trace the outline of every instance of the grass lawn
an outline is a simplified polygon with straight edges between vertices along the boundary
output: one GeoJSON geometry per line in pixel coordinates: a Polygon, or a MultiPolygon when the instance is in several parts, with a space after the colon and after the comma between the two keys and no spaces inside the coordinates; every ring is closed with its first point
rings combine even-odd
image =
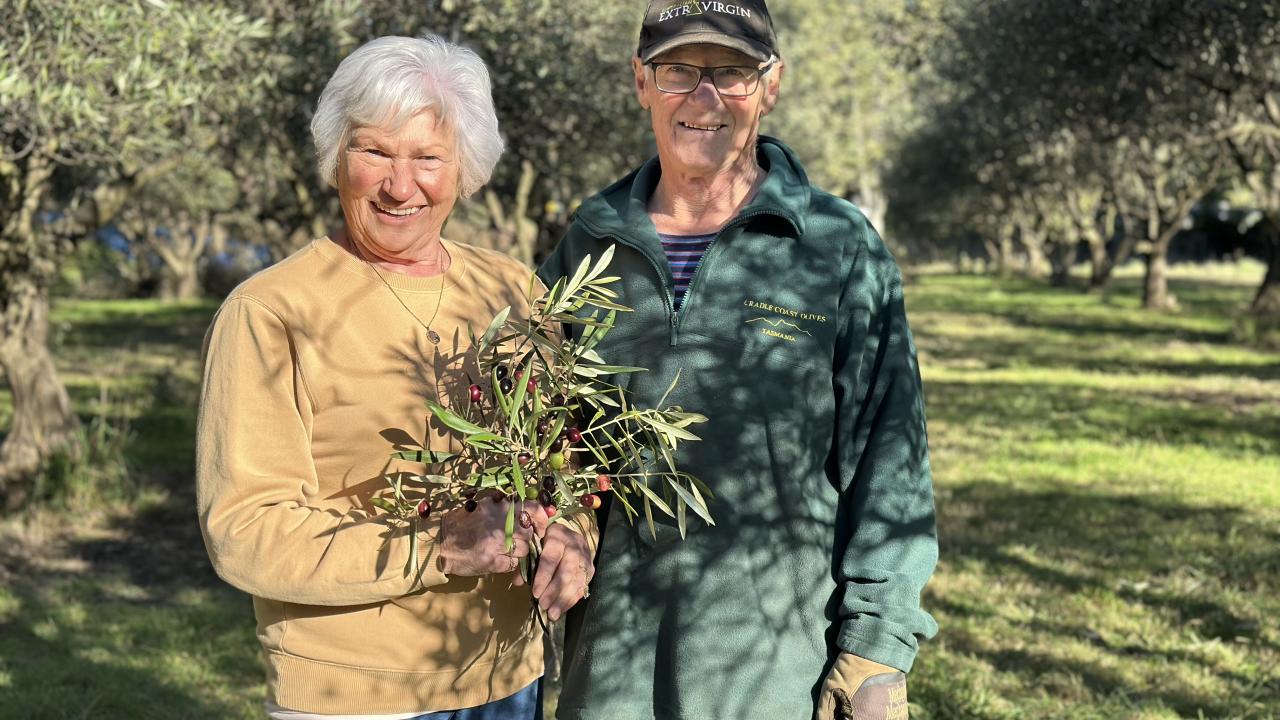
{"type": "MultiPolygon", "coordinates": [[[[1252,279],[1217,272],[1174,280],[1181,312],[1152,315],[1137,308],[1137,281],[1122,277],[1108,295],[1089,295],[1025,280],[961,275],[921,275],[908,288],[908,306],[925,376],[943,558],[924,600],[943,630],[921,653],[910,679],[913,718],[1280,718],[1280,356],[1233,343],[1233,323],[1251,294],[1252,279]]],[[[216,580],[206,562],[192,510],[191,463],[198,350],[213,304],[162,306],[150,302],[60,302],[55,307],[55,345],[61,371],[84,415],[105,414],[130,433],[126,453],[140,483],[128,499],[67,508],[51,507],[0,522],[0,718],[259,718],[263,689],[249,600],[216,580]]],[[[0,420],[8,413],[8,399],[0,393],[0,420]]]]}
{"type": "Polygon", "coordinates": [[[1153,315],[1138,309],[1136,282],[1122,282],[1106,297],[1046,288],[1033,281],[954,276],[922,276],[907,296],[925,378],[943,560],[924,598],[943,630],[922,652],[911,678],[913,718],[1274,718],[1280,716],[1280,382],[1280,356],[1231,344],[1232,318],[1250,296],[1249,285],[1181,280],[1171,286],[1183,305],[1177,314],[1153,315]]]}

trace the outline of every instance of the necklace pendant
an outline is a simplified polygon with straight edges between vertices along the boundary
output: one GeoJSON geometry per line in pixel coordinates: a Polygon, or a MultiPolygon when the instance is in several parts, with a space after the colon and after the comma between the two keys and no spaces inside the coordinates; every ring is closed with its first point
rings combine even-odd
{"type": "Polygon", "coordinates": [[[438,345],[441,339],[440,335],[435,331],[428,327],[427,330],[427,337],[429,341],[433,344],[438,345]]]}

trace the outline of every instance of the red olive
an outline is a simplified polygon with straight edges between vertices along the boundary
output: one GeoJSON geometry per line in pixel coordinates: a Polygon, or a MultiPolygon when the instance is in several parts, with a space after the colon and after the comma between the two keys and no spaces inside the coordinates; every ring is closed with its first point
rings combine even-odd
{"type": "Polygon", "coordinates": [[[469,385],[469,393],[471,402],[478,403],[482,401],[483,397],[483,391],[480,385],[476,384],[469,385]]]}
{"type": "Polygon", "coordinates": [[[565,435],[569,442],[575,444],[581,441],[581,431],[576,427],[571,427],[566,431],[565,435]]]}
{"type": "Polygon", "coordinates": [[[601,499],[596,495],[592,494],[588,494],[580,497],[580,503],[585,507],[591,509],[598,509],[602,503],[601,499]]]}
{"type": "Polygon", "coordinates": [[[430,502],[426,499],[422,499],[417,506],[417,513],[421,519],[426,519],[430,516],[432,509],[430,502]]]}

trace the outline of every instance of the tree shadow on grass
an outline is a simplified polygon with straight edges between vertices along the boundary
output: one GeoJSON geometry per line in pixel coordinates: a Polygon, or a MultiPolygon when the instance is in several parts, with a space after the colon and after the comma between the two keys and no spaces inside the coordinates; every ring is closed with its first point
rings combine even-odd
{"type": "Polygon", "coordinates": [[[190,473],[150,476],[145,482],[170,490],[158,500],[149,500],[128,516],[117,516],[84,534],[71,530],[41,549],[42,557],[26,557],[19,547],[0,554],[0,591],[6,587],[21,609],[0,618],[0,667],[11,681],[0,689],[0,718],[224,718],[245,716],[245,704],[219,698],[259,695],[263,672],[253,637],[252,610],[248,598],[222,583],[210,566],[195,517],[190,473]],[[180,667],[165,673],[154,670],[174,662],[180,667]],[[217,689],[213,692],[194,689],[205,684],[217,689]]]}
{"type": "Polygon", "coordinates": [[[17,599],[20,608],[0,621],[0,656],[10,684],[0,690],[0,718],[223,718],[244,716],[244,704],[229,705],[218,699],[238,687],[253,693],[262,673],[252,636],[250,603],[220,583],[208,568],[197,531],[194,537],[186,528],[194,525],[189,508],[170,503],[147,509],[135,520],[115,523],[106,539],[71,539],[56,562],[27,564],[8,556],[11,596],[17,599]],[[194,689],[205,683],[222,690],[214,694],[194,689]],[[153,670],[176,662],[180,667],[164,673],[153,670]],[[244,621],[237,627],[230,620],[238,616],[244,621]]]}
{"type": "Polygon", "coordinates": [[[3,667],[9,683],[0,689],[0,720],[31,720],[37,718],[92,718],[141,720],[227,718],[241,715],[221,703],[195,695],[167,684],[152,674],[129,666],[129,658],[95,659],[104,655],[84,643],[58,638],[47,640],[37,636],[28,617],[16,623],[0,624],[5,638],[0,641],[0,648],[6,649],[3,667]]]}
{"type": "MultiPolygon", "coordinates": [[[[1037,639],[1030,643],[976,637],[963,630],[943,631],[949,649],[984,660],[1002,672],[1018,676],[1024,687],[1043,687],[1046,675],[1077,677],[1095,697],[1124,696],[1135,702],[1156,701],[1191,717],[1202,710],[1212,717],[1245,716],[1260,703],[1276,703],[1280,681],[1275,675],[1263,684],[1243,671],[1225,669],[1200,647],[1202,643],[1242,644],[1271,653],[1280,652],[1280,642],[1264,628],[1271,619],[1264,606],[1251,611],[1228,598],[1255,593],[1261,601],[1280,580],[1280,531],[1275,523],[1236,507],[1216,505],[1193,506],[1168,498],[1103,492],[1089,489],[1021,490],[1004,483],[985,481],[951,489],[940,502],[941,555],[948,563],[974,568],[1010,589],[1028,585],[1065,596],[1082,596],[1091,607],[1124,602],[1129,613],[1147,615],[1170,630],[1166,639],[1109,634],[1106,618],[1057,616],[1010,621],[1037,639]],[[1119,669],[1136,659],[1147,659],[1153,668],[1173,663],[1195,665],[1233,690],[1220,696],[1210,696],[1192,687],[1134,687],[1119,669]],[[1061,645],[1083,641],[1095,646],[1116,663],[1055,653],[1061,645]]],[[[997,619],[997,608],[930,590],[926,605],[944,616],[997,619]]],[[[923,694],[949,707],[946,689],[933,687],[923,694]]]]}
{"type": "Polygon", "coordinates": [[[1170,281],[1170,290],[1179,300],[1183,309],[1171,313],[1141,310],[1142,278],[1117,278],[1102,292],[1091,292],[1082,284],[1054,288],[1046,280],[1019,276],[1001,277],[994,275],[932,275],[908,287],[909,309],[912,313],[942,311],[1005,315],[1050,316],[1067,312],[1074,308],[1095,309],[1100,305],[1120,313],[1130,313],[1132,325],[1175,323],[1186,317],[1224,317],[1247,306],[1256,291],[1256,283],[1242,283],[1206,278],[1175,278],[1170,281]]]}
{"type": "Polygon", "coordinates": [[[139,512],[136,516],[109,523],[108,532],[81,538],[72,536],[54,557],[28,561],[11,553],[0,559],[6,567],[8,592],[19,608],[0,618],[0,666],[10,681],[0,689],[0,718],[225,718],[245,716],[245,703],[220,699],[259,695],[263,673],[252,631],[252,611],[248,599],[222,583],[210,569],[192,512],[191,497],[179,495],[139,512]],[[166,673],[155,669],[178,663],[166,673]],[[215,692],[195,689],[208,684],[215,692]]]}
{"type": "Polygon", "coordinates": [[[174,491],[162,502],[146,506],[129,516],[114,519],[108,526],[109,533],[102,537],[78,540],[72,543],[72,551],[97,573],[123,576],[158,599],[169,597],[184,589],[222,587],[223,583],[214,572],[206,554],[203,541],[195,515],[195,500],[190,492],[174,491]]]}
{"type": "Polygon", "coordinates": [[[1011,332],[1009,337],[958,337],[935,331],[925,322],[914,332],[918,342],[930,358],[952,361],[976,361],[986,368],[1028,367],[1114,373],[1129,375],[1147,373],[1189,377],[1217,375],[1240,377],[1269,382],[1280,378],[1280,358],[1273,362],[1224,362],[1211,359],[1181,359],[1176,356],[1130,358],[1124,356],[1123,348],[1135,340],[1143,340],[1154,350],[1159,348],[1158,341],[1162,338],[1169,342],[1192,342],[1221,345],[1227,341],[1224,335],[1206,332],[1202,337],[1188,337],[1185,332],[1174,334],[1161,330],[1121,331],[1088,321],[1079,323],[1047,321],[1041,318],[1024,319],[1010,318],[1016,327],[1034,331],[1054,331],[1068,333],[1064,338],[1038,332],[1011,332]]]}
{"type": "Polygon", "coordinates": [[[1102,389],[1063,383],[951,382],[934,380],[925,384],[932,418],[975,429],[989,428],[1000,431],[1010,428],[1025,428],[1032,438],[1068,441],[1090,440],[1114,444],[1130,442],[1156,442],[1173,445],[1200,445],[1220,452],[1226,450],[1280,452],[1280,411],[1273,405],[1252,396],[1237,396],[1229,391],[1210,397],[1201,392],[1192,397],[1176,391],[1145,391],[1102,389]]]}
{"type": "Polygon", "coordinates": [[[989,367],[1009,367],[1012,362],[1039,367],[1127,373],[1144,372],[1182,376],[1229,375],[1266,380],[1280,379],[1280,357],[1273,362],[1217,362],[1210,358],[1189,360],[1176,357],[1125,359],[1123,349],[1138,342],[1156,350],[1163,344],[1196,344],[1226,346],[1231,343],[1230,323],[1222,320],[1238,314],[1251,295],[1243,289],[1206,282],[1175,282],[1175,290],[1189,301],[1183,313],[1156,313],[1115,306],[1105,307],[1117,296],[1138,291],[1136,287],[1111,292],[1101,299],[1070,290],[1055,289],[1024,279],[999,280],[988,278],[957,284],[944,279],[913,298],[912,311],[958,313],[998,319],[1012,326],[1008,337],[956,337],[943,328],[934,329],[927,319],[916,327],[916,337],[932,358],[977,360],[989,367]]]}
{"type": "Polygon", "coordinates": [[[119,352],[123,348],[150,346],[158,347],[165,346],[198,352],[207,329],[217,308],[216,303],[207,302],[195,304],[185,303],[139,309],[126,305],[70,320],[75,332],[60,339],[60,344],[82,350],[119,352]]]}

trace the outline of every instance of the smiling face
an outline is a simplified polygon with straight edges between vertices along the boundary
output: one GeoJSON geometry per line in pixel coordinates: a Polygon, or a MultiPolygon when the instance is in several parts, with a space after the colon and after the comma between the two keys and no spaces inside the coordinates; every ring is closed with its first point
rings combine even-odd
{"type": "MultiPolygon", "coordinates": [[[[656,87],[652,70],[635,58],[633,64],[637,94],[642,107],[650,111],[659,157],[665,174],[672,172],[682,176],[709,177],[755,161],[751,155],[758,133],[760,118],[771,110],[778,97],[778,81],[774,74],[782,71],[779,65],[763,78],[753,94],[743,97],[722,97],[707,77],[693,92],[686,94],[663,93],[656,87]]],[[[759,67],[760,63],[745,54],[716,45],[698,44],[679,47],[655,57],[654,62],[681,63],[704,67],[731,66],[759,67]]]]}
{"type": "Polygon", "coordinates": [[[382,261],[408,263],[430,259],[437,253],[441,230],[459,196],[459,167],[454,133],[429,109],[414,115],[398,129],[365,125],[353,129],[346,149],[341,153],[337,175],[339,196],[350,238],[364,256],[382,261]]]}

